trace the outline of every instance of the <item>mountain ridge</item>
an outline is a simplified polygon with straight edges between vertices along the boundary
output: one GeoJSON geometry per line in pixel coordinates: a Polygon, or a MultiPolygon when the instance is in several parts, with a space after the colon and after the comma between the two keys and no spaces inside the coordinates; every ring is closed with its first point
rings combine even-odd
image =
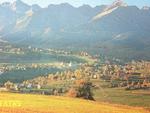
{"type": "MultiPolygon", "coordinates": [[[[95,7],[92,7],[88,5],[84,5],[76,8],[69,4],[65,3],[58,5],[50,5],[46,8],[42,8],[38,5],[34,5],[30,6],[19,1],[15,2],[18,4],[15,12],[11,9],[9,3],[3,3],[3,5],[0,5],[0,35],[4,41],[5,40],[12,42],[10,43],[15,43],[31,45],[39,47],[47,47],[62,48],[66,49],[71,48],[79,50],[82,49],[89,51],[92,49],[92,53],[103,53],[101,54],[116,53],[122,49],[121,55],[127,52],[130,57],[130,53],[125,49],[127,48],[133,52],[133,58],[137,58],[137,53],[142,54],[140,50],[144,50],[145,54],[149,52],[150,44],[146,43],[150,41],[150,27],[149,29],[150,24],[149,20],[150,20],[150,7],[144,7],[141,9],[135,6],[129,6],[120,0],[116,0],[118,1],[112,3],[112,5],[103,5],[95,7]],[[104,52],[106,48],[110,50],[108,52],[104,52]],[[101,49],[98,47],[101,46],[101,49]],[[12,18],[10,22],[10,18],[12,18]]],[[[142,52],[143,58],[150,58],[142,52]]],[[[114,54],[109,55],[115,56],[114,54]]]]}

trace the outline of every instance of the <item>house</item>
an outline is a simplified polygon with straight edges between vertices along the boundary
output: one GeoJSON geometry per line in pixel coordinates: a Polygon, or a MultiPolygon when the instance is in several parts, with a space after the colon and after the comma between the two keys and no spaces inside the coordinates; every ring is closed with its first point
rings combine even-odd
{"type": "Polygon", "coordinates": [[[72,76],[71,79],[72,81],[76,80],[76,76],[72,76]]]}
{"type": "Polygon", "coordinates": [[[32,84],[30,82],[27,86],[28,89],[31,89],[32,88],[32,84]]]}
{"type": "Polygon", "coordinates": [[[37,87],[37,89],[41,89],[41,85],[38,84],[37,87]]]}
{"type": "Polygon", "coordinates": [[[0,71],[0,75],[4,73],[1,69],[0,71]]]}

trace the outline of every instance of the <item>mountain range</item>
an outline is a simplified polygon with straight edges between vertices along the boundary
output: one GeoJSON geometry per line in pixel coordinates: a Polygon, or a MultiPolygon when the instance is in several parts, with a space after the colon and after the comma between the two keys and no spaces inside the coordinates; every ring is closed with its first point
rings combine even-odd
{"type": "Polygon", "coordinates": [[[46,48],[49,47],[62,49],[77,50],[82,50],[89,51],[93,53],[108,55],[114,57],[128,59],[150,59],[150,8],[146,6],[140,9],[136,6],[129,6],[125,3],[120,0],[116,1],[110,5],[104,5],[93,7],[88,5],[84,5],[79,7],[74,7],[67,3],[64,3],[57,5],[52,4],[45,8],[41,8],[40,6],[36,5],[31,6],[22,2],[21,0],[18,0],[12,3],[7,2],[0,4],[0,39],[13,43],[23,45],[30,45],[38,47],[42,47],[46,48]]]}

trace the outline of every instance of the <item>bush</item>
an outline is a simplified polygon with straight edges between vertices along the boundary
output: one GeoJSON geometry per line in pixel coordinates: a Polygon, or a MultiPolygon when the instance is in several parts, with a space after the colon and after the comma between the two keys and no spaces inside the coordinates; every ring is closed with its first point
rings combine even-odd
{"type": "Polygon", "coordinates": [[[77,97],[77,91],[73,88],[72,88],[68,91],[67,96],[71,97],[75,97],[73,98],[77,97]]]}

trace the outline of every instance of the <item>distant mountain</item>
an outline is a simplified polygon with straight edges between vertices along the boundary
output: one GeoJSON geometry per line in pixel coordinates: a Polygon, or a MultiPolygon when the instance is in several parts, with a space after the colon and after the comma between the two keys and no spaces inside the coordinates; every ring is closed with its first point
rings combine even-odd
{"type": "Polygon", "coordinates": [[[85,50],[89,51],[93,53],[102,53],[107,55],[114,56],[120,58],[130,59],[134,58],[139,59],[149,59],[150,57],[150,40],[150,7],[145,6],[141,9],[135,6],[129,6],[121,0],[116,1],[110,5],[105,5],[94,7],[94,8],[88,5],[84,5],[77,8],[65,3],[58,5],[50,5],[46,8],[42,8],[38,5],[34,5],[30,6],[26,4],[19,0],[15,1],[17,2],[11,3],[4,3],[0,5],[0,36],[5,40],[9,41],[13,43],[31,45],[41,47],[49,47],[69,49],[76,50],[85,50]]]}

